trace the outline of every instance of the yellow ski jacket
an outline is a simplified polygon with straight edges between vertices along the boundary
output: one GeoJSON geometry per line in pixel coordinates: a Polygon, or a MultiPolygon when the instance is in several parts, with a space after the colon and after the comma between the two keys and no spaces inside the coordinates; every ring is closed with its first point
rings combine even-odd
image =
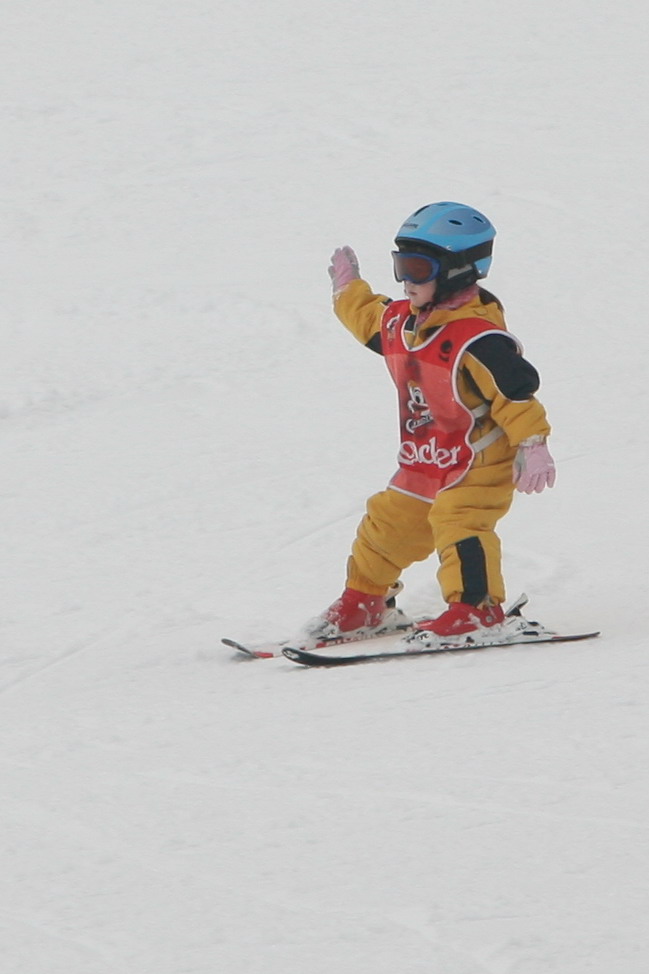
{"type": "MultiPolygon", "coordinates": [[[[518,351],[514,343],[506,336],[488,335],[475,340],[460,360],[457,385],[461,400],[469,410],[487,404],[490,410],[477,421],[470,438],[473,443],[498,426],[506,433],[475,456],[474,465],[486,465],[513,458],[519,443],[534,435],[548,436],[551,431],[544,408],[535,396],[540,384],[538,372],[518,351]]],[[[381,319],[391,299],[383,295],[374,293],[364,280],[354,280],[334,297],[334,310],[338,318],[357,340],[381,355],[381,319]]],[[[419,320],[417,309],[413,308],[413,327],[409,334],[412,348],[426,341],[437,328],[465,318],[483,318],[486,324],[506,330],[504,315],[499,301],[485,289],[477,288],[469,295],[467,302],[456,308],[434,308],[424,320],[419,320]]]]}

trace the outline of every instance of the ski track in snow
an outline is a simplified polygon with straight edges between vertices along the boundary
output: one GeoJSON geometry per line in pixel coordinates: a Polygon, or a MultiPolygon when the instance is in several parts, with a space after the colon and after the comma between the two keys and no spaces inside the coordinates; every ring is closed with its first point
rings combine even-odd
{"type": "MultiPolygon", "coordinates": [[[[644,974],[647,967],[647,729],[645,424],[649,354],[642,302],[646,245],[635,233],[647,195],[641,136],[649,120],[638,86],[645,65],[649,12],[638,0],[607,10],[576,0],[569,4],[433,7],[420,1],[306,9],[290,0],[232,6],[198,0],[107,5],[8,1],[4,13],[2,194],[3,294],[0,424],[3,445],[0,640],[0,932],[4,971],[21,974],[460,974],[644,974]],[[558,467],[558,486],[538,497],[517,497],[501,531],[509,597],[530,594],[529,615],[558,630],[603,630],[596,642],[308,672],[283,659],[235,665],[220,636],[251,640],[287,637],[341,593],[345,561],[367,497],[388,483],[397,451],[395,396],[382,361],[352,341],[332,316],[326,267],[332,248],[349,242],[374,288],[398,298],[388,259],[395,227],[417,205],[441,198],[467,200],[491,215],[499,231],[490,286],[504,301],[510,326],[541,373],[558,467]]],[[[407,569],[401,605],[414,615],[440,610],[433,560],[407,569]]]]}
{"type": "Polygon", "coordinates": [[[90,636],[72,644],[68,649],[43,664],[20,675],[0,685],[0,694],[4,694],[44,673],[52,667],[57,666],[104,641],[106,637],[102,631],[94,635],[90,636]]]}

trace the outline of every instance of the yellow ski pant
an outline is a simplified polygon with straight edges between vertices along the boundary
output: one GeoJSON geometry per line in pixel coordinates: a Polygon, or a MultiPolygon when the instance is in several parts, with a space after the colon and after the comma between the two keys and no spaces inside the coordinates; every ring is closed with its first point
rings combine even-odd
{"type": "Polygon", "coordinates": [[[430,503],[388,488],[367,501],[367,512],[359,526],[347,567],[347,586],[369,594],[383,595],[412,562],[424,560],[437,550],[440,563],[437,577],[445,602],[462,601],[477,605],[488,597],[496,604],[505,601],[505,589],[501,566],[501,545],[494,528],[497,522],[510,509],[513,493],[511,461],[473,467],[459,485],[443,491],[430,503]]]}

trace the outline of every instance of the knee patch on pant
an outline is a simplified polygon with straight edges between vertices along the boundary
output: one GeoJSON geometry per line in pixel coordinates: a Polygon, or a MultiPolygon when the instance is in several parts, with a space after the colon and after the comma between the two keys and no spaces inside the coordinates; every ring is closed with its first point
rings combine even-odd
{"type": "Polygon", "coordinates": [[[485,552],[479,538],[474,536],[457,542],[456,547],[460,563],[462,586],[462,594],[461,601],[473,605],[479,605],[488,595],[488,582],[485,552]]]}
{"type": "Polygon", "coordinates": [[[499,603],[505,600],[504,582],[502,577],[500,545],[496,536],[492,534],[483,537],[471,536],[449,545],[440,554],[440,566],[438,577],[445,601],[461,601],[468,604],[478,605],[488,597],[494,601],[499,603]]]}

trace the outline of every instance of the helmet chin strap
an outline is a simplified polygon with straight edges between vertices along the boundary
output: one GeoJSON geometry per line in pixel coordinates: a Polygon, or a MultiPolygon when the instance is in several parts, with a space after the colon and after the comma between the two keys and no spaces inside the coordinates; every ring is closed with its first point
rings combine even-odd
{"type": "Polygon", "coordinates": [[[478,279],[478,274],[473,264],[465,264],[463,266],[449,269],[440,281],[438,288],[434,297],[434,303],[439,304],[449,300],[453,295],[463,291],[475,285],[478,279]]]}
{"type": "Polygon", "coordinates": [[[465,263],[458,267],[450,267],[437,278],[437,287],[432,300],[416,308],[417,316],[430,312],[440,305],[452,300],[453,296],[469,290],[477,283],[478,276],[475,266],[470,263],[465,263]]]}

